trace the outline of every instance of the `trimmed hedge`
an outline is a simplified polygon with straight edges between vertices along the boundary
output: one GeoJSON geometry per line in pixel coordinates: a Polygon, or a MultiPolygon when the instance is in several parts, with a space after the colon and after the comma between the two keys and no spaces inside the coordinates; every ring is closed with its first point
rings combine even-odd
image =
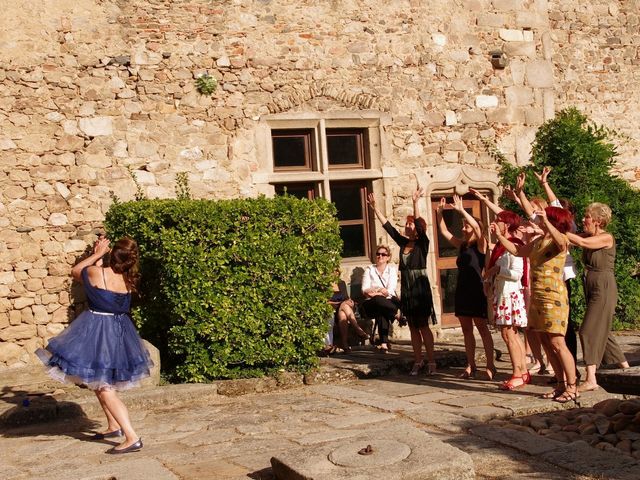
{"type": "Polygon", "coordinates": [[[282,196],[271,199],[266,198],[217,201],[195,200],[146,200],[113,204],[106,216],[106,229],[111,239],[127,235],[136,239],[140,246],[142,275],[141,298],[134,310],[134,316],[142,335],[158,347],[163,357],[163,371],[171,379],[189,382],[204,382],[219,378],[257,377],[282,369],[303,371],[317,364],[317,353],[322,346],[332,308],[327,302],[340,260],[341,241],[333,204],[320,199],[311,201],[282,196]]]}
{"type": "MultiPolygon", "coordinates": [[[[618,301],[613,328],[637,328],[640,323],[640,282],[633,277],[640,260],[640,191],[633,188],[624,180],[612,174],[611,169],[615,164],[615,158],[618,154],[613,141],[621,137],[605,127],[595,125],[583,114],[575,108],[568,108],[557,113],[555,118],[546,122],[538,130],[532,148],[532,164],[523,169],[527,172],[526,193],[530,196],[544,196],[543,189],[531,171],[540,172],[545,165],[553,168],[548,180],[558,198],[570,199],[576,207],[576,223],[581,231],[581,219],[587,205],[593,202],[607,203],[611,208],[613,215],[612,221],[607,230],[615,236],[617,249],[615,272],[618,289],[618,301]]],[[[572,294],[571,305],[573,318],[581,324],[585,307],[581,281],[583,269],[580,249],[576,248],[571,250],[578,267],[579,275],[572,283],[572,294]]],[[[508,163],[495,149],[493,153],[501,164],[500,176],[502,185],[514,185],[517,176],[521,169],[508,163]]],[[[518,209],[511,203],[507,202],[506,208],[518,209]]]]}

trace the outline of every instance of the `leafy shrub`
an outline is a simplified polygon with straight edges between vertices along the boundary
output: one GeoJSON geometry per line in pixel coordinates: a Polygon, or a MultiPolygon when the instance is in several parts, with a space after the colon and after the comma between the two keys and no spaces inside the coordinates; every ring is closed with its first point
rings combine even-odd
{"type": "Polygon", "coordinates": [[[332,311],[327,301],[340,259],[341,242],[333,205],[323,200],[310,201],[284,197],[217,201],[193,200],[148,200],[114,204],[107,214],[106,227],[111,238],[129,235],[139,242],[143,278],[140,305],[135,308],[134,316],[143,336],[158,346],[163,356],[163,370],[181,381],[202,382],[214,379],[258,376],[281,369],[304,370],[316,364],[327,326],[326,320],[332,311]]]}
{"type": "MultiPolygon", "coordinates": [[[[631,277],[640,260],[640,192],[632,188],[626,181],[611,174],[617,152],[613,140],[620,136],[610,129],[592,124],[587,117],[575,108],[569,108],[558,113],[555,118],[542,125],[538,131],[532,149],[532,163],[525,168],[527,175],[526,191],[529,196],[542,196],[543,191],[532,171],[540,172],[545,165],[553,168],[548,180],[558,198],[570,199],[576,207],[576,222],[579,226],[586,206],[594,201],[608,204],[612,208],[613,218],[608,230],[616,238],[617,250],[615,273],[619,291],[614,328],[636,328],[640,322],[640,283],[631,277]]],[[[572,311],[575,319],[580,322],[584,313],[584,298],[580,281],[583,270],[579,248],[573,251],[580,272],[574,284],[572,299],[572,311]]],[[[500,177],[502,185],[514,185],[516,177],[521,169],[510,164],[494,149],[492,152],[501,165],[500,177]]],[[[517,208],[510,204],[506,208],[517,208]]]]}

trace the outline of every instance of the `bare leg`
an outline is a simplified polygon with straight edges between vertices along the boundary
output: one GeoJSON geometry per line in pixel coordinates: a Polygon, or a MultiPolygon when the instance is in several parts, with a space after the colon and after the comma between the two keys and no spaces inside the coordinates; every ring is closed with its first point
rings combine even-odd
{"type": "Polygon", "coordinates": [[[96,396],[106,416],[108,423],[106,431],[100,433],[107,433],[115,431],[120,429],[120,426],[111,413],[102,399],[98,391],[95,391],[96,396]]]}
{"type": "Polygon", "coordinates": [[[525,329],[525,339],[530,347],[531,353],[535,361],[539,365],[535,365],[531,368],[538,368],[542,370],[545,366],[544,359],[542,353],[541,343],[539,333],[529,328],[525,329]]]}
{"type": "Polygon", "coordinates": [[[340,335],[340,346],[344,351],[348,351],[350,348],[348,344],[348,321],[344,311],[340,310],[338,313],[338,324],[340,335]]]}
{"type": "Polygon", "coordinates": [[[463,374],[467,376],[472,374],[476,370],[475,353],[476,343],[473,330],[473,319],[470,317],[464,317],[458,317],[463,333],[467,365],[463,374]]]}
{"type": "Polygon", "coordinates": [[[420,335],[425,347],[428,362],[432,364],[435,360],[434,355],[434,337],[432,332],[428,325],[419,329],[420,335]]]}
{"type": "Polygon", "coordinates": [[[513,376],[521,376],[527,372],[526,363],[526,358],[524,352],[524,347],[517,331],[517,327],[511,326],[502,326],[501,331],[502,337],[507,345],[511,357],[513,372],[513,376]]]}
{"type": "Polygon", "coordinates": [[[567,393],[573,394],[577,395],[576,372],[575,362],[572,354],[566,344],[564,336],[559,334],[549,334],[551,345],[559,361],[559,367],[563,370],[566,381],[567,393]]]}
{"type": "Polygon", "coordinates": [[[586,378],[584,382],[582,382],[578,390],[581,392],[591,391],[599,388],[596,377],[596,365],[586,365],[586,378]]]}
{"type": "Polygon", "coordinates": [[[488,377],[492,380],[495,375],[494,350],[494,343],[488,326],[487,319],[475,318],[473,320],[480,334],[485,352],[485,355],[487,359],[487,364],[486,368],[488,377]]]}
{"type": "Polygon", "coordinates": [[[139,439],[131,424],[127,408],[117,395],[116,391],[109,388],[98,390],[96,393],[99,397],[101,404],[104,404],[108,410],[113,416],[116,421],[121,427],[126,438],[124,442],[119,445],[119,449],[128,447],[138,441],[139,439]]]}
{"type": "Polygon", "coordinates": [[[421,333],[417,327],[410,326],[410,334],[412,346],[414,357],[414,363],[418,364],[422,363],[423,359],[422,348],[422,337],[421,333]]]}

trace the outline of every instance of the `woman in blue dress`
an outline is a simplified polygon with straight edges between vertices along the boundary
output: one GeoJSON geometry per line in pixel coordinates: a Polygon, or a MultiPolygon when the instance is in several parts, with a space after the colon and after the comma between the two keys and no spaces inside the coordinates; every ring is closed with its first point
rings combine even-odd
{"type": "Polygon", "coordinates": [[[143,378],[149,376],[152,364],[149,354],[131,321],[129,314],[132,293],[136,293],[139,279],[138,266],[138,246],[132,238],[124,237],[116,242],[113,249],[109,249],[109,240],[102,238],[95,243],[92,254],[72,268],[72,277],[83,285],[90,308],[83,312],[58,336],[50,340],[45,350],[41,349],[35,352],[48,368],[48,372],[52,377],[61,381],[83,385],[94,390],[107,418],[108,425],[105,432],[94,435],[93,439],[99,440],[112,437],[126,437],[123,443],[107,451],[114,454],[126,453],[142,449],[142,440],[133,429],[126,406],[117,395],[116,391],[134,387],[143,378]],[[103,258],[108,253],[108,258],[103,267],[103,258]]]}

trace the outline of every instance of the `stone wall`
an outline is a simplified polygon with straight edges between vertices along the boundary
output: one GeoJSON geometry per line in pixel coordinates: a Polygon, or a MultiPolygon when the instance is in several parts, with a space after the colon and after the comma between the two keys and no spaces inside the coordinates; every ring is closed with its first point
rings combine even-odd
{"type": "Polygon", "coordinates": [[[638,185],[640,133],[633,127],[637,122],[639,42],[637,1],[548,2],[544,0],[331,1],[291,0],[220,1],[116,0],[19,0],[12,4],[0,20],[0,366],[14,366],[33,361],[32,351],[60,331],[82,305],[82,297],[70,287],[69,270],[93,239],[115,194],[122,200],[133,199],[136,189],[132,173],[148,197],[173,197],[177,172],[188,172],[192,195],[197,198],[225,198],[272,193],[272,186],[260,179],[271,170],[256,143],[256,132],[262,117],[294,112],[367,112],[385,118],[382,164],[385,173],[384,194],[397,216],[406,200],[410,172],[437,181],[455,166],[494,173],[495,165],[483,147],[482,139],[494,140],[512,161],[525,164],[536,128],[562,106],[577,105],[598,121],[620,129],[630,138],[621,149],[621,172],[638,185]],[[194,79],[206,71],[219,80],[218,90],[209,98],[196,93],[194,79]],[[503,70],[495,70],[488,59],[493,50],[504,50],[510,64],[503,70]]]}

